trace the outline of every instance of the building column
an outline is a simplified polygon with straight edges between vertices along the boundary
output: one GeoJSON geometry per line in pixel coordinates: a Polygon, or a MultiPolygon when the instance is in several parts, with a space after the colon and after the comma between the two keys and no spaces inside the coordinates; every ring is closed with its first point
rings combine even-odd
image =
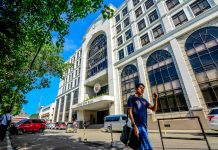
{"type": "Polygon", "coordinates": [[[67,94],[65,94],[64,97],[64,104],[63,109],[62,122],[65,122],[65,115],[66,111],[65,113],[66,108],[67,94]]]}
{"type": "Polygon", "coordinates": [[[71,98],[70,105],[69,116],[68,121],[71,122],[72,120],[72,110],[73,100],[74,92],[71,92],[71,98]]]}
{"type": "Polygon", "coordinates": [[[183,49],[181,49],[176,39],[174,39],[170,41],[171,46],[173,51],[176,62],[178,66],[179,72],[180,72],[183,83],[188,97],[190,106],[192,110],[200,109],[202,108],[201,105],[200,100],[195,87],[194,88],[193,82],[191,77],[190,72],[187,65],[186,64],[185,58],[183,56],[183,52],[182,54],[183,49]]]}
{"type": "Polygon", "coordinates": [[[149,101],[150,103],[151,101],[152,95],[149,93],[151,93],[149,89],[149,85],[148,87],[149,83],[147,77],[145,73],[146,69],[145,71],[143,60],[142,57],[138,57],[137,59],[138,71],[141,84],[142,82],[145,86],[143,96],[143,97],[149,101]]]}
{"type": "Polygon", "coordinates": [[[60,109],[61,102],[61,98],[59,98],[58,110],[57,117],[56,123],[57,122],[59,121],[60,109]]]}

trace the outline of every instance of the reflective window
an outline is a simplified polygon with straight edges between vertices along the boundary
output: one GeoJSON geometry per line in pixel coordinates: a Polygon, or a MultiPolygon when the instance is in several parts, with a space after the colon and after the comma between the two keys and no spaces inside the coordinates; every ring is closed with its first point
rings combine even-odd
{"type": "Polygon", "coordinates": [[[205,100],[206,105],[207,104],[208,108],[217,107],[218,105],[218,28],[216,27],[206,27],[198,30],[191,34],[188,38],[185,44],[186,52],[195,74],[197,80],[205,100]]]}
{"type": "Polygon", "coordinates": [[[124,50],[122,48],[119,52],[119,60],[123,59],[124,57],[124,50]]]}
{"type": "Polygon", "coordinates": [[[78,89],[74,91],[73,100],[73,105],[78,103],[78,89]]]}
{"type": "Polygon", "coordinates": [[[158,25],[158,26],[153,29],[152,28],[153,34],[155,39],[163,35],[164,33],[163,29],[161,25],[158,25]]]}
{"type": "Polygon", "coordinates": [[[140,1],[141,0],[132,0],[134,6],[136,6],[140,1]]]}
{"type": "Polygon", "coordinates": [[[134,48],[133,43],[129,44],[127,47],[128,55],[129,55],[134,52],[134,48]]]}
{"type": "Polygon", "coordinates": [[[150,43],[149,37],[147,32],[146,34],[145,34],[140,37],[141,41],[141,45],[144,46],[149,43],[150,43]]]}
{"type": "Polygon", "coordinates": [[[119,14],[115,17],[116,23],[120,20],[120,15],[119,14]]]}
{"type": "Polygon", "coordinates": [[[180,25],[188,21],[188,20],[183,10],[179,12],[173,16],[172,17],[175,27],[176,26],[180,25]]]}
{"type": "Polygon", "coordinates": [[[122,34],[121,36],[117,38],[117,41],[119,47],[123,42],[122,36],[122,34]]]}
{"type": "Polygon", "coordinates": [[[117,26],[116,29],[117,35],[121,30],[121,24],[117,26]]]}
{"type": "Polygon", "coordinates": [[[122,15],[125,16],[128,12],[128,10],[126,6],[122,11],[122,15]]]}
{"type": "Polygon", "coordinates": [[[143,18],[142,20],[138,22],[138,30],[140,31],[146,27],[145,20],[143,18]]]}
{"type": "Polygon", "coordinates": [[[135,11],[135,15],[137,19],[143,12],[142,13],[142,8],[140,7],[135,11]]]}
{"type": "Polygon", "coordinates": [[[129,24],[129,17],[127,17],[124,21],[124,27],[128,26],[129,24]]]}
{"type": "Polygon", "coordinates": [[[166,3],[168,10],[170,10],[179,4],[179,0],[167,0],[166,3]]]}
{"type": "Polygon", "coordinates": [[[154,1],[152,0],[148,0],[145,2],[145,6],[147,10],[148,9],[154,5],[154,1]]]}
{"type": "Polygon", "coordinates": [[[147,68],[149,80],[151,88],[151,92],[157,91],[159,96],[157,113],[175,112],[178,111],[187,111],[188,109],[184,96],[179,79],[178,78],[177,72],[170,53],[164,50],[159,50],[157,51],[156,51],[150,55],[147,61],[147,68]]]}
{"type": "Polygon", "coordinates": [[[90,49],[88,55],[87,75],[87,79],[88,78],[107,68],[107,40],[105,35],[104,34],[100,34],[102,35],[97,36],[92,43],[91,42],[90,49]]]}
{"type": "Polygon", "coordinates": [[[123,107],[121,108],[123,108],[125,113],[127,112],[127,100],[130,95],[135,93],[135,85],[139,83],[138,71],[136,67],[137,66],[135,66],[131,64],[129,65],[128,65],[122,70],[121,77],[121,86],[122,99],[121,103],[123,107]]]}
{"type": "Polygon", "coordinates": [[[151,23],[158,19],[158,15],[156,10],[155,10],[148,15],[150,23],[151,23]]]}
{"type": "Polygon", "coordinates": [[[63,120],[62,119],[63,114],[64,100],[64,95],[61,99],[60,104],[60,108],[59,117],[59,121],[63,120]]]}
{"type": "Polygon", "coordinates": [[[197,0],[189,6],[191,7],[191,8],[193,12],[196,16],[202,13],[210,8],[211,8],[211,7],[208,2],[207,0],[197,0]]]}
{"type": "Polygon", "coordinates": [[[130,39],[132,36],[131,29],[129,29],[129,30],[125,32],[126,40],[130,39]]]}
{"type": "Polygon", "coordinates": [[[71,94],[69,94],[71,93],[67,94],[66,101],[65,116],[65,122],[67,122],[69,118],[70,102],[71,102],[71,94]]]}

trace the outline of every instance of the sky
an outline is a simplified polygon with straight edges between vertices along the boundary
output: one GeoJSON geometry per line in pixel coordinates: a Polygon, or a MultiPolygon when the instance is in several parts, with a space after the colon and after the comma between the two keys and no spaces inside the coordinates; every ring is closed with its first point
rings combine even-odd
{"type": "MultiPolygon", "coordinates": [[[[101,14],[101,10],[99,10],[95,13],[91,13],[86,17],[82,19],[77,20],[76,22],[72,22],[70,26],[69,33],[66,37],[65,39],[64,50],[62,54],[61,54],[64,58],[66,60],[81,46],[83,37],[85,35],[86,31],[90,26],[95,19],[101,14]]],[[[23,106],[23,111],[26,112],[30,117],[30,115],[38,112],[38,108],[40,100],[41,100],[40,106],[46,106],[50,104],[55,101],[58,92],[58,88],[60,79],[58,78],[52,78],[50,87],[48,88],[38,90],[34,90],[26,94],[26,100],[29,102],[23,106]]],[[[125,0],[104,0],[104,4],[109,5],[107,4],[112,4],[116,7],[118,8],[124,1],[125,0]]]]}

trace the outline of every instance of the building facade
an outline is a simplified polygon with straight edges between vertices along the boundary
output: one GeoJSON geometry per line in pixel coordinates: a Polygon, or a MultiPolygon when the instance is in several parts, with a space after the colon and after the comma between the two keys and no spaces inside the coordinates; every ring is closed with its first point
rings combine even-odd
{"type": "MultiPolygon", "coordinates": [[[[152,94],[155,90],[159,96],[157,113],[148,112],[150,127],[157,128],[156,118],[165,118],[195,116],[199,116],[205,128],[207,128],[207,114],[210,109],[218,106],[218,4],[218,0],[126,0],[118,9],[110,5],[115,11],[114,17],[108,20],[104,20],[101,15],[92,23],[84,37],[82,46],[78,49],[74,55],[81,51],[80,56],[76,61],[81,61],[80,67],[81,71],[78,77],[79,86],[66,90],[69,84],[70,72],[66,73],[66,79],[60,81],[59,91],[56,102],[56,121],[64,121],[71,120],[74,115],[78,120],[87,121],[91,124],[102,124],[105,116],[111,114],[119,114],[126,113],[127,107],[127,98],[135,92],[135,84],[141,82],[145,84],[145,91],[143,96],[153,105],[152,94]],[[75,103],[72,94],[75,89],[77,90],[76,99],[75,103]]],[[[180,128],[193,126],[192,120],[187,121],[177,121],[170,126],[177,129],[179,124],[183,123],[180,128]]]]}
{"type": "Polygon", "coordinates": [[[39,118],[42,119],[43,119],[48,123],[52,122],[53,120],[55,108],[55,103],[53,103],[47,106],[42,106],[39,113],[39,118]]]}

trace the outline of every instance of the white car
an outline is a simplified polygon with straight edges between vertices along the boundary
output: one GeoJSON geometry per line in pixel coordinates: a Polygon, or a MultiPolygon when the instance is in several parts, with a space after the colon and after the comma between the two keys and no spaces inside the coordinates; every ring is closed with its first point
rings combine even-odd
{"type": "MultiPolygon", "coordinates": [[[[114,115],[106,116],[104,119],[104,127],[109,133],[111,130],[111,124],[112,126],[112,131],[121,131],[123,130],[123,126],[125,125],[127,117],[127,115],[123,114],[119,114],[121,115],[114,115]]],[[[130,125],[130,119],[128,119],[129,120],[128,122],[129,127],[130,125]]]]}
{"type": "Polygon", "coordinates": [[[215,130],[217,130],[218,132],[218,107],[216,108],[211,109],[210,113],[208,114],[209,124],[210,129],[215,130]]]}

